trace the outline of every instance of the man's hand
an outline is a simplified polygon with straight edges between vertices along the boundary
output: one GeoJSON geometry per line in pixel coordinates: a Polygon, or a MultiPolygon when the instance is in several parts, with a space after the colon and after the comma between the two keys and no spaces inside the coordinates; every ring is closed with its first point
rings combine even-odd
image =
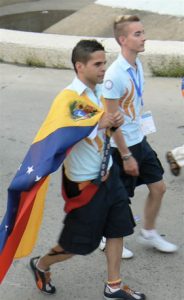
{"type": "Polygon", "coordinates": [[[105,112],[102,116],[99,122],[99,129],[105,128],[109,128],[113,127],[116,128],[120,127],[123,124],[124,120],[123,115],[120,111],[116,111],[118,112],[112,113],[105,112]]]}
{"type": "Polygon", "coordinates": [[[99,129],[108,128],[110,128],[114,126],[114,118],[112,113],[105,112],[105,114],[104,112],[99,122],[99,129]]]}
{"type": "Polygon", "coordinates": [[[113,115],[114,122],[113,127],[114,127],[118,128],[119,127],[124,123],[124,119],[123,115],[120,111],[116,111],[113,115]]]}
{"type": "Polygon", "coordinates": [[[139,174],[139,169],[138,164],[134,157],[133,156],[129,156],[131,157],[127,160],[123,161],[123,165],[125,173],[127,173],[129,175],[134,176],[138,176],[139,174]]]}

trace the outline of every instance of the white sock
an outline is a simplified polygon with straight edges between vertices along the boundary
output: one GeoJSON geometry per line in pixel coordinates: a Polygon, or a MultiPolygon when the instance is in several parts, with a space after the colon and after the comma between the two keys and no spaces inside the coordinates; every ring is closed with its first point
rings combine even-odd
{"type": "Polygon", "coordinates": [[[39,259],[36,263],[36,267],[39,271],[43,272],[47,272],[51,269],[44,270],[38,267],[38,265],[39,259]]]}
{"type": "Polygon", "coordinates": [[[142,229],[141,231],[143,235],[145,238],[149,238],[155,236],[157,233],[158,232],[154,229],[149,230],[145,229],[142,229]]]}
{"type": "Polygon", "coordinates": [[[113,293],[121,289],[119,288],[114,288],[110,287],[107,283],[107,286],[111,293],[113,293]]]}

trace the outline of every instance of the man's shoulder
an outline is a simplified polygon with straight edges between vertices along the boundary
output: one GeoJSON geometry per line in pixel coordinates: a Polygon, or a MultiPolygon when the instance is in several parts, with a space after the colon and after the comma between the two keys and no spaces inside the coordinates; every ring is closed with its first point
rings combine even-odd
{"type": "Polygon", "coordinates": [[[67,88],[62,90],[56,95],[56,96],[53,102],[54,105],[58,105],[60,103],[66,104],[68,103],[72,103],[70,102],[76,100],[81,96],[75,91],[71,90],[67,88]]]}
{"type": "Polygon", "coordinates": [[[128,78],[127,73],[118,65],[112,64],[107,70],[105,74],[103,87],[103,89],[105,85],[108,90],[110,89],[114,86],[113,85],[117,87],[118,86],[123,86],[126,81],[127,83],[128,78]]]}
{"type": "Polygon", "coordinates": [[[69,98],[75,97],[80,95],[77,93],[77,91],[70,89],[68,87],[64,89],[59,92],[58,95],[60,97],[65,98],[68,97],[66,98],[70,97],[69,98]]]}
{"type": "Polygon", "coordinates": [[[105,74],[105,78],[109,76],[112,78],[120,79],[121,76],[126,76],[126,72],[122,67],[117,58],[107,69],[105,74]]]}
{"type": "Polygon", "coordinates": [[[119,68],[118,59],[117,59],[113,61],[108,67],[106,72],[108,72],[116,69],[119,68]]]}

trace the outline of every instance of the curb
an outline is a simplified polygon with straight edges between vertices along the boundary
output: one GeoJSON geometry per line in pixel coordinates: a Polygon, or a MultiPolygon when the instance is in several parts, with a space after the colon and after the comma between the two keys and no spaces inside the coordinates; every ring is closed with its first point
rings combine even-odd
{"type": "MultiPolygon", "coordinates": [[[[70,59],[72,50],[75,45],[79,40],[87,38],[89,39],[95,37],[73,36],[69,36],[53,34],[41,33],[26,32],[3,29],[0,29],[0,61],[2,62],[27,65],[42,67],[47,67],[67,69],[73,69],[70,59]]],[[[171,69],[177,66],[182,69],[184,74],[184,42],[178,41],[164,41],[148,40],[146,43],[146,51],[140,55],[146,75],[154,74],[154,69],[163,70],[171,69]]],[[[107,61],[109,65],[116,57],[120,50],[118,45],[113,38],[95,38],[104,45],[107,53],[107,61]]]]}

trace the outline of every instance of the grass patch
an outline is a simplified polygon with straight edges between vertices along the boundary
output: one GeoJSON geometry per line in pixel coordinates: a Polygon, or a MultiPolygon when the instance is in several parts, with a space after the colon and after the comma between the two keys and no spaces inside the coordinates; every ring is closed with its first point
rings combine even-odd
{"type": "Polygon", "coordinates": [[[177,60],[178,59],[174,59],[171,61],[163,61],[159,64],[161,65],[156,65],[150,62],[150,64],[149,65],[153,76],[160,77],[176,77],[174,78],[180,77],[184,77],[184,64],[180,64],[182,63],[177,60]]]}
{"type": "Polygon", "coordinates": [[[63,63],[59,63],[57,64],[53,64],[53,68],[60,69],[68,69],[64,63],[62,64],[63,63]]]}
{"type": "Polygon", "coordinates": [[[41,67],[45,67],[45,62],[42,61],[34,58],[27,58],[26,60],[26,64],[29,66],[41,67]]]}

